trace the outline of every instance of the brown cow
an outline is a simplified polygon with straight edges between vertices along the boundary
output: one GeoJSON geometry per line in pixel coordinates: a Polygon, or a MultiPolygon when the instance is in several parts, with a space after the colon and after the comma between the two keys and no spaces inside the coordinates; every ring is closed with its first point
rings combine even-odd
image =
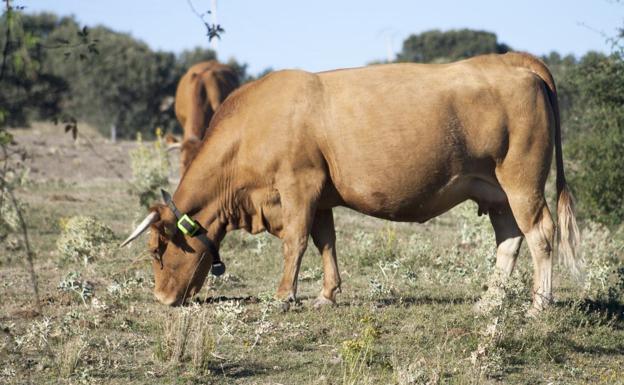
{"type": "Polygon", "coordinates": [[[552,257],[555,227],[543,193],[554,149],[556,158],[560,251],[567,265],[575,269],[578,231],[564,174],[557,100],[553,78],[542,62],[527,54],[510,53],[503,55],[488,55],[448,64],[391,64],[313,74],[300,71],[276,72],[236,91],[223,105],[211,123],[211,131],[180,183],[173,197],[174,205],[157,205],[124,244],[135,238],[151,224],[153,229],[149,245],[154,254],[155,296],[165,304],[178,304],[200,290],[210,266],[210,258],[219,263],[217,248],[228,230],[243,229],[255,233],[266,230],[282,239],[285,264],[276,297],[288,301],[295,299],[299,266],[310,234],[323,259],[324,283],[316,304],[333,303],[341,282],[337,265],[332,207],[346,206],[365,214],[394,221],[424,222],[468,199],[474,200],[490,217],[497,238],[496,268],[508,275],[513,271],[522,239],[526,237],[534,263],[534,309],[541,310],[552,298],[552,257]],[[198,236],[189,237],[177,228],[199,226],[198,236]],[[185,212],[192,220],[177,221],[185,212]]]}
{"type": "MultiPolygon", "coordinates": [[[[175,98],[175,112],[178,120],[183,129],[183,138],[181,143],[172,144],[169,149],[181,148],[181,174],[198,152],[210,121],[214,113],[229,94],[239,86],[239,81],[236,72],[230,67],[212,60],[193,65],[182,77],[177,88],[175,98]]],[[[168,143],[178,142],[172,136],[168,136],[168,143]]]]}

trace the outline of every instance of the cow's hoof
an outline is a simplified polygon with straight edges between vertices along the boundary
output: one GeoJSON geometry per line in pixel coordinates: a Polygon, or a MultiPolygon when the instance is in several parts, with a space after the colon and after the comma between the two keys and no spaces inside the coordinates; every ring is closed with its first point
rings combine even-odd
{"type": "Polygon", "coordinates": [[[325,297],[321,295],[315,299],[313,305],[314,309],[319,309],[323,307],[334,306],[336,305],[336,302],[325,297]]]}
{"type": "Polygon", "coordinates": [[[281,300],[281,310],[285,312],[286,312],[290,309],[292,304],[296,304],[297,301],[295,296],[293,296],[295,295],[291,293],[286,296],[281,298],[278,294],[278,300],[281,300]]]}
{"type": "Polygon", "coordinates": [[[549,307],[551,303],[550,301],[546,301],[548,302],[540,303],[533,303],[529,308],[526,313],[527,318],[535,318],[539,317],[541,313],[549,307]]]}

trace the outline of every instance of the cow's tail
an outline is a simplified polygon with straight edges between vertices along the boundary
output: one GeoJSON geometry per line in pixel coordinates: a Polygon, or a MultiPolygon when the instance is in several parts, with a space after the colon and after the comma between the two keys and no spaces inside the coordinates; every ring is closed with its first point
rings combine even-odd
{"type": "Polygon", "coordinates": [[[564,170],[561,136],[560,116],[555,83],[551,73],[542,61],[531,55],[523,53],[509,53],[502,56],[503,60],[510,65],[527,68],[541,78],[546,85],[549,101],[553,110],[555,122],[555,148],[556,170],[557,206],[558,228],[558,253],[565,266],[577,277],[581,277],[583,269],[583,261],[578,250],[580,239],[580,234],[574,211],[574,201],[566,181],[564,170]]]}

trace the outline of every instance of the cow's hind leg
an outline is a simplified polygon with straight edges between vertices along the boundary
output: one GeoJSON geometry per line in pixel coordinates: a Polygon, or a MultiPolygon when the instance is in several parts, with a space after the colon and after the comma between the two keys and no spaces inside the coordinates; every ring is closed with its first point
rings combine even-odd
{"type": "Polygon", "coordinates": [[[313,241],[322,256],[323,266],[323,288],[314,303],[314,307],[318,307],[335,304],[336,298],[336,294],[340,292],[341,281],[338,268],[335,245],[336,237],[332,209],[325,210],[317,210],[313,224],[311,233],[313,241]]]}
{"type": "Polygon", "coordinates": [[[506,277],[510,276],[514,269],[522,241],[523,235],[516,222],[509,205],[505,205],[504,208],[490,212],[489,215],[495,233],[497,249],[496,254],[496,267],[498,271],[506,277]]]}
{"type": "MultiPolygon", "coordinates": [[[[497,248],[496,253],[496,267],[497,273],[504,279],[508,278],[513,271],[522,242],[523,236],[513,216],[511,209],[506,202],[503,207],[490,210],[489,215],[495,234],[497,248]]],[[[484,300],[478,302],[475,306],[475,310],[482,312],[487,310],[493,305],[484,300]]],[[[498,296],[490,293],[501,289],[498,287],[488,287],[488,294],[484,297],[491,298],[498,298],[498,296]]]]}
{"type": "MultiPolygon", "coordinates": [[[[532,256],[534,267],[533,300],[533,311],[540,311],[552,301],[552,256],[555,228],[550,212],[544,197],[543,186],[535,185],[531,188],[530,179],[523,184],[505,183],[506,178],[501,171],[498,176],[502,186],[508,197],[509,203],[518,227],[525,237],[532,256]]],[[[517,181],[516,177],[508,179],[517,181]]],[[[540,181],[537,177],[534,181],[540,181]]]]}

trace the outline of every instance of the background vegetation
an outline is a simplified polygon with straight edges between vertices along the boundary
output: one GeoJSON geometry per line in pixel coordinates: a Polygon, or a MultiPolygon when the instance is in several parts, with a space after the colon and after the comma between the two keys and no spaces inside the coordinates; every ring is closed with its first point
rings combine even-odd
{"type": "MultiPolygon", "coordinates": [[[[61,17],[50,13],[28,14],[16,12],[12,21],[11,63],[0,92],[0,100],[5,110],[4,125],[13,127],[26,125],[32,120],[49,120],[61,114],[73,116],[78,120],[89,123],[105,134],[109,134],[111,125],[116,125],[119,137],[133,138],[138,131],[150,138],[154,136],[154,128],[159,126],[166,130],[174,130],[176,122],[173,110],[165,101],[174,95],[178,80],[190,65],[202,60],[217,59],[213,50],[198,48],[175,55],[169,52],[153,51],[144,43],[125,33],[116,32],[102,26],[92,28],[81,27],[73,17],[61,17]]],[[[232,60],[230,64],[237,70],[244,81],[249,79],[245,65],[232,60]]],[[[7,20],[5,16],[0,22],[0,45],[4,45],[7,20]]]]}

